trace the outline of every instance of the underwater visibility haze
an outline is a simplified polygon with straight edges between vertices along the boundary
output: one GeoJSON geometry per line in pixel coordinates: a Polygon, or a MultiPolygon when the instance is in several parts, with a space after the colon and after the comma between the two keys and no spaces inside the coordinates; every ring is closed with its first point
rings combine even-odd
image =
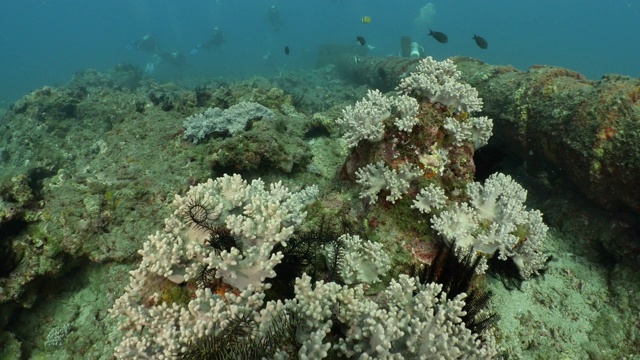
{"type": "Polygon", "coordinates": [[[613,73],[637,77],[640,58],[640,37],[636,28],[640,12],[640,6],[632,1],[583,1],[579,4],[546,0],[529,3],[460,1],[404,2],[397,5],[380,0],[259,1],[191,1],[188,5],[170,0],[93,2],[67,0],[14,2],[5,5],[2,14],[2,53],[0,57],[0,76],[4,85],[0,91],[0,98],[6,106],[26,92],[45,85],[65,83],[74,72],[88,68],[106,70],[116,63],[133,63],[142,66],[149,60],[146,55],[127,50],[128,43],[146,34],[154,34],[165,50],[185,53],[206,40],[214,27],[219,27],[225,34],[224,48],[202,56],[190,57],[184,72],[198,76],[244,76],[271,72],[285,64],[290,68],[313,68],[318,46],[325,43],[348,43],[360,34],[376,47],[370,54],[378,56],[398,55],[399,51],[399,36],[408,35],[423,46],[429,55],[439,58],[451,56],[472,56],[493,64],[509,64],[523,70],[534,64],[547,64],[565,67],[579,72],[591,79],[598,79],[604,74],[613,73]],[[279,31],[274,31],[266,16],[269,5],[277,5],[282,21],[279,31]],[[452,39],[446,46],[439,46],[426,36],[431,28],[447,33],[452,39]],[[470,39],[476,33],[491,41],[491,52],[481,52],[470,39]],[[282,49],[287,45],[294,51],[290,57],[283,57],[282,49]],[[268,53],[272,53],[271,63],[260,60],[268,53]],[[361,23],[363,15],[372,18],[370,23],[361,23]]]}
{"type": "Polygon", "coordinates": [[[0,359],[389,359],[640,359],[640,31],[640,4],[633,1],[512,1],[255,0],[125,1],[9,1],[0,12],[0,293],[0,359]]]}

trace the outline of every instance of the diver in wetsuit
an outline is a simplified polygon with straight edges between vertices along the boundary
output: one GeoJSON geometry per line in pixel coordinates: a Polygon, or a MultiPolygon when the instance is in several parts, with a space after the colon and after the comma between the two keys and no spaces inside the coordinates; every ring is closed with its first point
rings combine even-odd
{"type": "Polygon", "coordinates": [[[128,48],[151,53],[156,55],[159,51],[159,47],[156,36],[152,34],[147,34],[137,40],[132,40],[128,47],[128,48]]]}
{"type": "Polygon", "coordinates": [[[273,31],[275,32],[279,31],[282,25],[282,19],[280,14],[279,9],[276,5],[271,5],[268,7],[267,14],[267,19],[270,24],[273,31]]]}
{"type": "Polygon", "coordinates": [[[153,73],[157,64],[159,64],[161,61],[166,62],[174,66],[184,66],[186,63],[186,56],[180,52],[162,51],[155,35],[151,34],[147,34],[139,39],[130,42],[130,43],[127,47],[130,49],[134,49],[138,51],[146,52],[152,54],[152,59],[145,65],[145,73],[153,73]]]}
{"type": "Polygon", "coordinates": [[[214,48],[220,47],[224,42],[224,36],[222,32],[218,27],[214,27],[211,35],[208,40],[204,43],[199,44],[189,52],[193,55],[198,53],[200,49],[205,49],[210,50],[214,48]]]}

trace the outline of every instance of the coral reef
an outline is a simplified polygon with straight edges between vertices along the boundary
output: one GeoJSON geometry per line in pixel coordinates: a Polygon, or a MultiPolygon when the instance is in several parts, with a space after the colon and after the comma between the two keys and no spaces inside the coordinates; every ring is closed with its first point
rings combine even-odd
{"type": "MultiPolygon", "coordinates": [[[[197,183],[220,171],[208,146],[194,146],[184,140],[183,118],[196,112],[197,93],[174,83],[159,83],[146,76],[138,77],[135,67],[122,65],[109,72],[88,70],[77,73],[69,84],[39,89],[18,100],[3,117],[3,129],[0,133],[0,252],[2,256],[0,263],[0,327],[4,328],[2,338],[16,334],[22,343],[22,357],[37,357],[40,352],[56,351],[58,356],[72,357],[79,353],[95,359],[104,356],[106,336],[97,333],[104,328],[83,320],[72,323],[75,330],[60,349],[45,349],[42,345],[47,332],[56,324],[10,321],[15,316],[25,318],[32,316],[51,317],[52,309],[42,305],[59,300],[59,288],[46,286],[63,282],[66,274],[86,274],[91,266],[98,268],[101,275],[119,263],[127,264],[138,256],[142,235],[154,233],[159,219],[168,215],[167,193],[184,192],[190,184],[197,183]],[[27,345],[21,340],[38,337],[27,345]]],[[[291,97],[268,81],[257,78],[250,81],[208,84],[209,90],[199,92],[202,106],[227,108],[244,100],[263,103],[275,111],[286,109],[287,113],[274,121],[256,122],[249,133],[267,123],[271,126],[261,145],[252,151],[265,157],[250,171],[251,175],[268,174],[275,168],[293,172],[297,168],[304,169],[312,157],[304,134],[311,126],[311,117],[291,110],[291,97]],[[268,146],[274,139],[281,140],[282,146],[273,150],[268,146]]],[[[109,294],[105,292],[86,309],[95,313],[82,318],[90,319],[108,305],[109,294]]],[[[103,281],[104,287],[121,288],[124,280],[119,272],[103,281]]],[[[253,137],[229,136],[240,149],[252,146],[253,137]]],[[[161,292],[165,298],[180,294],[165,284],[161,292]]],[[[229,161],[230,166],[242,162],[242,157],[229,161]]],[[[329,138],[329,134],[320,133],[315,139],[329,138]]],[[[291,175],[299,182],[300,173],[291,175]]],[[[316,182],[324,178],[315,174],[316,182]]]]}
{"type": "MultiPolygon", "coordinates": [[[[614,208],[620,203],[633,204],[636,195],[628,178],[634,173],[637,84],[623,77],[609,76],[592,83],[565,69],[537,66],[526,73],[465,58],[451,59],[463,73],[459,80],[469,81],[483,95],[483,114],[471,114],[428,97],[419,91],[381,95],[392,103],[387,117],[381,120],[382,139],[361,139],[351,148],[338,136],[350,126],[336,123],[346,105],[352,105],[368,91],[334,75],[366,73],[366,81],[384,92],[392,90],[421,60],[367,57],[355,65],[349,56],[349,73],[335,65],[312,71],[285,71],[271,79],[255,77],[246,81],[186,78],[180,84],[156,82],[131,65],[121,65],[106,73],[90,70],[77,73],[68,85],[40,88],[15,103],[3,114],[0,151],[0,358],[112,358],[115,343],[132,352],[160,350],[149,332],[173,335],[171,356],[202,359],[224,348],[227,358],[294,357],[325,355],[330,358],[386,353],[411,358],[410,350],[401,348],[405,338],[394,336],[407,318],[393,313],[404,305],[410,309],[419,287],[432,282],[403,275],[417,263],[436,264],[433,268],[469,275],[464,307],[457,303],[458,292],[445,281],[436,300],[426,294],[434,309],[448,308],[469,313],[478,304],[469,293],[489,287],[496,296],[487,306],[502,317],[497,324],[498,357],[631,358],[638,352],[637,297],[638,221],[633,216],[596,209],[569,184],[557,185],[568,178],[596,185],[594,198],[614,208]],[[139,265],[139,250],[149,234],[163,238],[162,219],[176,217],[208,252],[242,257],[248,245],[213,218],[216,204],[199,197],[186,202],[187,212],[177,214],[170,204],[177,194],[187,197],[189,186],[228,173],[241,172],[248,185],[255,179],[284,184],[296,194],[301,184],[317,184],[322,197],[305,209],[309,214],[283,246],[280,242],[270,252],[284,256],[276,266],[247,282],[229,273],[244,274],[239,268],[216,269],[203,262],[204,257],[180,258],[180,266],[166,259],[171,275],[127,273],[139,265]],[[488,265],[509,264],[529,277],[545,270],[546,251],[554,255],[539,281],[526,281],[514,292],[500,282],[456,265],[440,265],[436,239],[440,238],[430,221],[449,211],[477,220],[475,244],[494,253],[488,265]],[[520,143],[529,174],[539,170],[540,153],[553,158],[568,172],[555,174],[548,168],[535,179],[527,177],[523,167],[494,166],[528,188],[527,207],[507,205],[519,215],[516,230],[505,235],[499,209],[505,209],[502,195],[522,199],[521,191],[489,192],[486,183],[473,183],[479,163],[473,154],[495,132],[486,149],[492,157],[496,138],[520,143]],[[243,101],[262,104],[276,115],[269,121],[255,121],[247,131],[195,145],[184,139],[183,119],[211,107],[226,109],[243,101]],[[127,315],[113,318],[106,313],[128,283],[142,289],[135,300],[149,324],[143,329],[117,330],[127,315]],[[404,179],[409,186],[383,186],[371,197],[359,197],[371,186],[358,184],[356,173],[380,164],[379,175],[413,168],[420,175],[404,179]],[[395,326],[381,329],[358,318],[359,309],[345,310],[354,300],[395,326]],[[415,289],[404,293],[406,301],[386,306],[383,296],[392,280],[415,289]],[[72,328],[60,346],[45,346],[49,332],[68,323],[72,328]],[[553,231],[535,246],[535,234],[546,226],[534,208],[542,210],[553,231]],[[323,218],[348,225],[337,231],[315,226],[323,218]],[[514,246],[479,243],[492,238],[511,239],[521,239],[514,246]],[[355,338],[359,334],[383,346],[377,350],[355,338]],[[477,115],[495,116],[495,128],[490,130],[489,119],[477,115]],[[187,280],[186,267],[193,267],[194,277],[187,280]],[[186,329],[172,333],[166,324],[186,329]],[[374,337],[388,333],[389,343],[374,337]],[[296,304],[307,301],[304,313],[296,304]],[[329,309],[319,316],[313,309],[329,309]],[[131,330],[135,337],[122,339],[131,330]]],[[[471,335],[482,342],[474,351],[493,348],[491,334],[482,334],[483,318],[441,323],[420,313],[419,326],[430,323],[439,335],[439,324],[471,335]]],[[[151,252],[184,254],[184,246],[160,246],[151,252]]],[[[473,264],[490,256],[468,247],[473,264]]],[[[266,269],[272,255],[256,267],[266,269]]]]}
{"type": "Polygon", "coordinates": [[[360,148],[369,147],[370,143],[380,143],[376,152],[354,149],[351,156],[366,164],[355,171],[355,181],[363,187],[359,195],[373,205],[382,192],[387,203],[394,204],[406,193],[415,196],[412,207],[425,214],[444,207],[447,200],[446,192],[460,194],[465,187],[470,203],[453,200],[453,204],[435,214],[431,219],[434,229],[448,241],[464,248],[472,248],[484,257],[478,271],[483,272],[487,269],[486,260],[497,252],[500,260],[512,259],[517,265],[523,278],[529,278],[545,267],[547,257],[540,252],[547,230],[538,211],[524,211],[525,190],[508,176],[496,174],[488,178],[484,186],[470,181],[464,188],[459,176],[455,176],[457,183],[447,183],[444,173],[462,161],[471,162],[471,158],[457,156],[450,160],[449,156],[461,148],[473,151],[487,144],[492,132],[493,121],[486,117],[471,117],[468,112],[482,110],[482,101],[473,87],[460,82],[461,74],[450,60],[438,62],[429,57],[421,60],[415,71],[401,80],[396,90],[403,96],[415,97],[414,102],[402,100],[395,113],[389,112],[394,101],[378,92],[369,92],[368,98],[345,110],[345,115],[356,111],[359,116],[347,116],[337,121],[349,125],[344,136],[348,146],[356,146],[361,139],[369,141],[360,148]],[[387,118],[407,118],[415,120],[400,121],[401,126],[384,126],[387,118]],[[371,137],[373,127],[377,136],[371,137]],[[443,128],[447,136],[440,135],[443,128]]]}
{"type": "MultiPolygon", "coordinates": [[[[470,57],[452,57],[451,61],[460,73],[460,79],[475,87],[483,99],[483,115],[492,117],[495,123],[494,138],[508,145],[507,151],[526,159],[531,168],[538,169],[551,173],[563,168],[571,180],[584,194],[603,206],[613,211],[632,211],[640,215],[640,190],[635,184],[635,174],[640,170],[640,138],[637,131],[640,115],[640,94],[636,79],[624,76],[608,74],[596,81],[587,80],[581,73],[555,66],[535,65],[524,72],[509,66],[491,65],[470,57]]],[[[384,91],[390,90],[410,72],[420,66],[420,60],[390,57],[382,58],[371,57],[360,62],[357,67],[350,64],[342,64],[338,68],[351,78],[384,91]],[[383,79],[370,75],[381,70],[388,75],[383,79]]],[[[422,88],[415,80],[415,87],[422,88]]]]}
{"type": "Polygon", "coordinates": [[[394,354],[399,358],[436,353],[446,357],[485,358],[495,356],[496,350],[495,342],[490,332],[481,337],[465,327],[459,318],[464,315],[465,293],[448,300],[440,284],[423,284],[406,274],[392,280],[386,290],[378,294],[379,303],[365,295],[365,285],[380,282],[390,267],[390,260],[381,245],[347,234],[340,236],[341,250],[325,246],[324,252],[343,252],[339,273],[344,285],[333,282],[315,281],[304,272],[295,282],[293,298],[265,301],[265,292],[271,286],[264,280],[278,276],[272,269],[283,260],[283,252],[273,252],[277,244],[284,246],[306,216],[303,207],[317,196],[317,188],[312,187],[293,193],[277,182],[266,190],[263,181],[257,180],[248,183],[238,175],[221,177],[193,187],[185,197],[176,196],[173,215],[165,220],[165,229],[150,237],[140,252],[143,257],[140,267],[132,272],[129,285],[110,311],[113,317],[125,317],[121,327],[126,335],[114,352],[117,358],[171,357],[177,353],[187,353],[206,337],[219,336],[242,317],[253,318],[257,322],[251,335],[236,334],[236,343],[256,337],[268,337],[271,330],[282,317],[295,319],[295,336],[300,349],[287,347],[271,349],[280,357],[295,354],[301,359],[321,359],[333,354],[339,356],[386,357],[394,354]],[[193,281],[202,271],[209,271],[226,286],[200,287],[193,290],[193,298],[186,304],[159,301],[159,295],[152,286],[158,277],[180,283],[193,281]],[[212,237],[221,235],[219,227],[228,229],[236,244],[229,249],[208,248],[212,237]],[[334,320],[345,330],[332,330],[334,320]]]}
{"type": "Polygon", "coordinates": [[[477,91],[468,85],[460,82],[460,73],[450,61],[437,62],[431,58],[421,59],[416,70],[401,81],[397,88],[397,96],[384,95],[379,92],[370,91],[366,98],[343,111],[343,117],[336,121],[344,127],[344,138],[348,146],[354,148],[343,169],[343,175],[365,186],[361,196],[373,203],[380,194],[389,202],[394,203],[405,194],[418,192],[416,184],[432,181],[447,188],[460,188],[473,178],[474,166],[472,156],[474,150],[486,144],[492,132],[492,121],[486,117],[470,117],[469,111],[481,111],[482,101],[477,95],[477,91]]]}

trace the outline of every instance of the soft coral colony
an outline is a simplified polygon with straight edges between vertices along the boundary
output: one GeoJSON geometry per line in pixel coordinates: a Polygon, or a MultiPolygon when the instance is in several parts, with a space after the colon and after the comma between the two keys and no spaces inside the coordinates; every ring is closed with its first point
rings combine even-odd
{"type": "MultiPolygon", "coordinates": [[[[331,270],[318,272],[307,260],[293,282],[290,297],[274,294],[275,283],[286,274],[276,271],[295,252],[286,248],[299,245],[294,236],[306,219],[305,208],[320,195],[315,185],[295,191],[278,182],[268,185],[259,179],[248,182],[238,175],[224,176],[190,188],[188,194],[174,198],[174,213],[165,220],[164,228],[144,242],[141,265],[131,273],[130,283],[110,311],[123,319],[120,326],[125,335],[115,350],[116,358],[168,358],[210,355],[225,348],[228,358],[320,359],[338,357],[369,359],[453,358],[486,359],[496,356],[498,349],[492,333],[464,323],[468,310],[465,293],[447,294],[450,288],[414,275],[392,275],[392,260],[381,244],[364,238],[361,234],[324,234],[332,240],[314,244],[309,251],[331,270]],[[189,294],[183,297],[165,295],[176,287],[189,294]]],[[[469,113],[481,110],[482,102],[473,88],[459,81],[459,74],[452,62],[423,59],[416,70],[400,83],[396,97],[371,90],[365,99],[346,109],[338,123],[344,126],[346,146],[353,148],[351,160],[351,175],[361,188],[361,197],[371,205],[397,206],[407,197],[416,218],[429,216],[432,227],[448,243],[468,250],[476,272],[486,271],[486,259],[494,256],[516,264],[523,279],[534,276],[544,267],[547,258],[540,250],[547,231],[539,212],[524,209],[526,191],[507,175],[495,174],[482,185],[468,180],[473,170],[472,151],[488,142],[493,122],[485,117],[472,117],[469,113]]]]}
{"type": "Polygon", "coordinates": [[[540,251],[547,232],[540,213],[525,209],[526,190],[509,176],[497,173],[490,176],[483,185],[472,181],[474,171],[473,152],[487,143],[492,133],[493,121],[486,117],[475,117],[470,113],[482,110],[482,101],[473,87],[460,82],[460,74],[451,60],[439,62],[429,57],[421,60],[416,71],[401,80],[396,96],[386,96],[373,91],[353,108],[347,107],[338,121],[345,129],[345,141],[353,150],[349,168],[356,182],[362,186],[360,197],[374,203],[381,201],[393,204],[404,197],[413,197],[412,207],[431,218],[432,228],[448,242],[463,248],[472,248],[481,259],[480,273],[487,269],[486,261],[495,255],[500,261],[510,259],[517,267],[521,278],[526,279],[539,273],[545,266],[548,257],[540,251]],[[375,111],[365,110],[363,104],[371,104],[375,111]],[[410,96],[414,101],[401,100],[410,96]],[[368,118],[364,126],[362,118],[368,118]]]}

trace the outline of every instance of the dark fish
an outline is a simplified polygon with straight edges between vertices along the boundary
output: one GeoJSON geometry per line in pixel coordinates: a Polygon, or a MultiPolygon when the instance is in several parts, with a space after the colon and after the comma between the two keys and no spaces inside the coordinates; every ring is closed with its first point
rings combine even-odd
{"type": "Polygon", "coordinates": [[[429,30],[431,32],[427,35],[434,37],[438,42],[443,43],[447,43],[448,41],[448,36],[445,34],[441,32],[429,30]]]}
{"type": "Polygon", "coordinates": [[[356,38],[360,45],[363,46],[367,43],[366,42],[365,38],[361,36],[357,36],[356,38]]]}
{"type": "Polygon", "coordinates": [[[284,51],[285,54],[288,55],[290,54],[290,48],[287,46],[285,46],[284,51]]]}
{"type": "Polygon", "coordinates": [[[483,38],[475,34],[474,34],[473,38],[478,46],[482,49],[487,49],[488,47],[488,42],[483,38]]]}

